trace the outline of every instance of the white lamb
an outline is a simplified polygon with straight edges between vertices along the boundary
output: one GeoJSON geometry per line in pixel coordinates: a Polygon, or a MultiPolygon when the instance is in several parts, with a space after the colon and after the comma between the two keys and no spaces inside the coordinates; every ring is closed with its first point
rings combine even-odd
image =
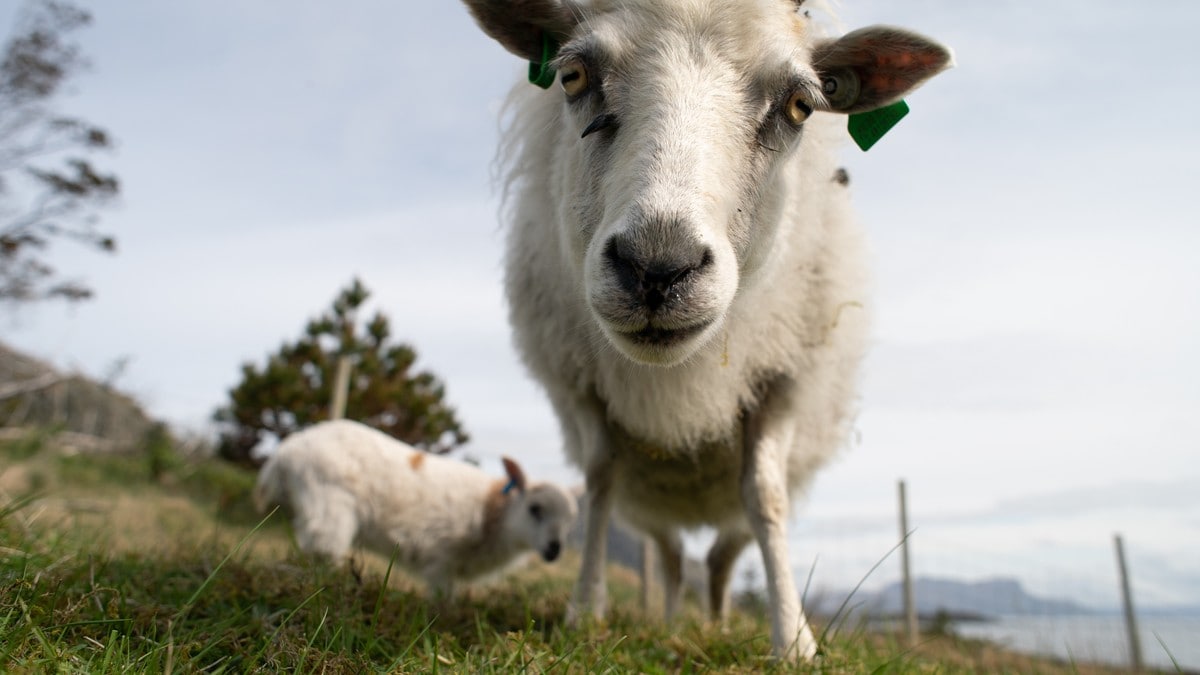
{"type": "Polygon", "coordinates": [[[548,53],[560,86],[546,92],[524,84],[509,102],[511,120],[502,149],[510,213],[506,287],[518,350],[548,395],[560,421],[567,454],[586,474],[588,508],[581,572],[568,614],[574,620],[605,612],[605,531],[612,506],[656,541],[664,564],[667,614],[677,610],[681,572],[681,530],[710,525],[718,534],[708,556],[711,607],[718,618],[725,612],[731,569],[746,544],[757,539],[765,566],[773,652],[782,658],[811,658],[817,647],[799,601],[786,541],[791,501],[845,441],[854,416],[857,374],[867,340],[864,244],[849,207],[848,190],[837,183],[834,150],[845,135],[846,115],[891,104],[953,61],[949,50],[921,36],[896,28],[872,27],[829,40],[794,0],[463,0],[483,30],[510,51],[537,64],[548,53]]]}
{"type": "Polygon", "coordinates": [[[356,541],[388,556],[395,554],[397,564],[423,577],[440,596],[450,597],[455,582],[472,580],[505,568],[531,549],[550,562],[559,557],[576,514],[576,500],[565,490],[550,483],[528,483],[517,462],[503,457],[508,480],[494,478],[475,466],[420,451],[370,427],[350,420],[338,420],[318,424],[286,438],[260,471],[255,492],[256,505],[262,511],[277,503],[291,509],[296,540],[303,551],[342,561],[356,541]]]}

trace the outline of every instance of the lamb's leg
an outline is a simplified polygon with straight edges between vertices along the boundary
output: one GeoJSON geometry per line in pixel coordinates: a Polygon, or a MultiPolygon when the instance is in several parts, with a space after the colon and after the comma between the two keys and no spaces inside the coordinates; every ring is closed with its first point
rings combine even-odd
{"type": "Polygon", "coordinates": [[[455,596],[455,586],[454,579],[443,569],[426,569],[425,575],[435,607],[443,613],[452,605],[452,601],[455,596]]]}
{"type": "Polygon", "coordinates": [[[606,610],[607,595],[605,573],[607,557],[606,547],[611,503],[612,468],[604,419],[598,404],[582,403],[573,410],[578,427],[578,439],[587,468],[585,477],[586,501],[581,568],[573,596],[567,608],[567,625],[579,625],[586,617],[602,618],[606,610]]]}
{"type": "Polygon", "coordinates": [[[720,531],[709,551],[706,560],[709,577],[709,604],[710,614],[713,620],[723,625],[727,619],[730,601],[729,589],[733,566],[743,550],[753,537],[751,533],[739,529],[720,531]]]}
{"type": "Polygon", "coordinates": [[[353,497],[336,490],[329,490],[317,495],[311,502],[295,504],[296,514],[293,523],[298,547],[305,552],[325,557],[338,564],[347,558],[357,534],[358,525],[353,497]]]}
{"type": "Polygon", "coordinates": [[[792,439],[789,429],[788,401],[791,392],[788,382],[776,382],[757,410],[744,415],[744,461],[742,481],[742,494],[747,516],[763,557],[771,616],[773,653],[777,656],[789,660],[812,659],[815,655],[817,645],[802,609],[790,565],[787,535],[787,522],[790,510],[787,480],[787,457],[792,439]]]}
{"type": "Polygon", "coordinates": [[[659,531],[650,533],[651,538],[655,541],[661,562],[664,586],[664,616],[666,621],[670,621],[678,612],[681,598],[683,546],[679,534],[675,532],[659,531]]]}

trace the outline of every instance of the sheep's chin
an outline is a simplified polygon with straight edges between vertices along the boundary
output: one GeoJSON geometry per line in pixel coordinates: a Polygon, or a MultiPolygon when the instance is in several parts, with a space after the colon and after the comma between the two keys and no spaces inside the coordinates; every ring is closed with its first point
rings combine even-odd
{"type": "Polygon", "coordinates": [[[624,356],[635,363],[652,366],[669,367],[680,364],[693,355],[710,340],[720,322],[714,321],[706,325],[688,330],[674,331],[656,331],[622,332],[603,322],[601,325],[606,338],[613,347],[624,356]]]}

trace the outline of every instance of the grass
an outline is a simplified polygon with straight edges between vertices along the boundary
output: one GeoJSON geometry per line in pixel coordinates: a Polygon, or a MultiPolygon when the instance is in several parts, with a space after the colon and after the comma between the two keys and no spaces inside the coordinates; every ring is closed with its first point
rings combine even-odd
{"type": "Polygon", "coordinates": [[[366,561],[359,575],[297,556],[282,517],[254,515],[247,498],[254,476],[219,462],[171,462],[164,474],[160,452],[144,457],[63,456],[50,450],[47,437],[0,446],[0,672],[173,672],[629,673],[1097,673],[1118,672],[1015,655],[979,642],[934,637],[913,650],[903,647],[895,636],[843,630],[825,640],[818,666],[791,667],[768,660],[768,630],[761,618],[737,612],[725,631],[711,626],[692,612],[668,628],[637,610],[635,579],[626,570],[610,569],[612,611],[606,620],[577,631],[562,622],[578,558],[572,554],[556,565],[535,564],[500,583],[474,589],[453,603],[434,602],[413,581],[375,557],[366,561]]]}

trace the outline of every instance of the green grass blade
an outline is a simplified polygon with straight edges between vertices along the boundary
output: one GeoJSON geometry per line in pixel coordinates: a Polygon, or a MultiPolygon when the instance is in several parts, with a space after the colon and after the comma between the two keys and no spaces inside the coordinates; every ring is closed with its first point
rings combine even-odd
{"type": "Polygon", "coordinates": [[[850,601],[861,588],[863,584],[882,564],[886,560],[905,543],[914,530],[908,533],[894,546],[877,561],[857,583],[841,604],[834,616],[824,630],[818,640],[818,644],[823,644],[831,634],[830,631],[838,623],[838,619],[846,609],[850,601]]]}
{"type": "Polygon", "coordinates": [[[212,571],[200,586],[195,590],[176,615],[175,620],[181,620],[190,610],[196,601],[204,592],[216,577],[225,564],[260,530],[279,507],[276,507],[262,519],[245,535],[241,538],[232,550],[227,553],[218,565],[212,571]]]}

